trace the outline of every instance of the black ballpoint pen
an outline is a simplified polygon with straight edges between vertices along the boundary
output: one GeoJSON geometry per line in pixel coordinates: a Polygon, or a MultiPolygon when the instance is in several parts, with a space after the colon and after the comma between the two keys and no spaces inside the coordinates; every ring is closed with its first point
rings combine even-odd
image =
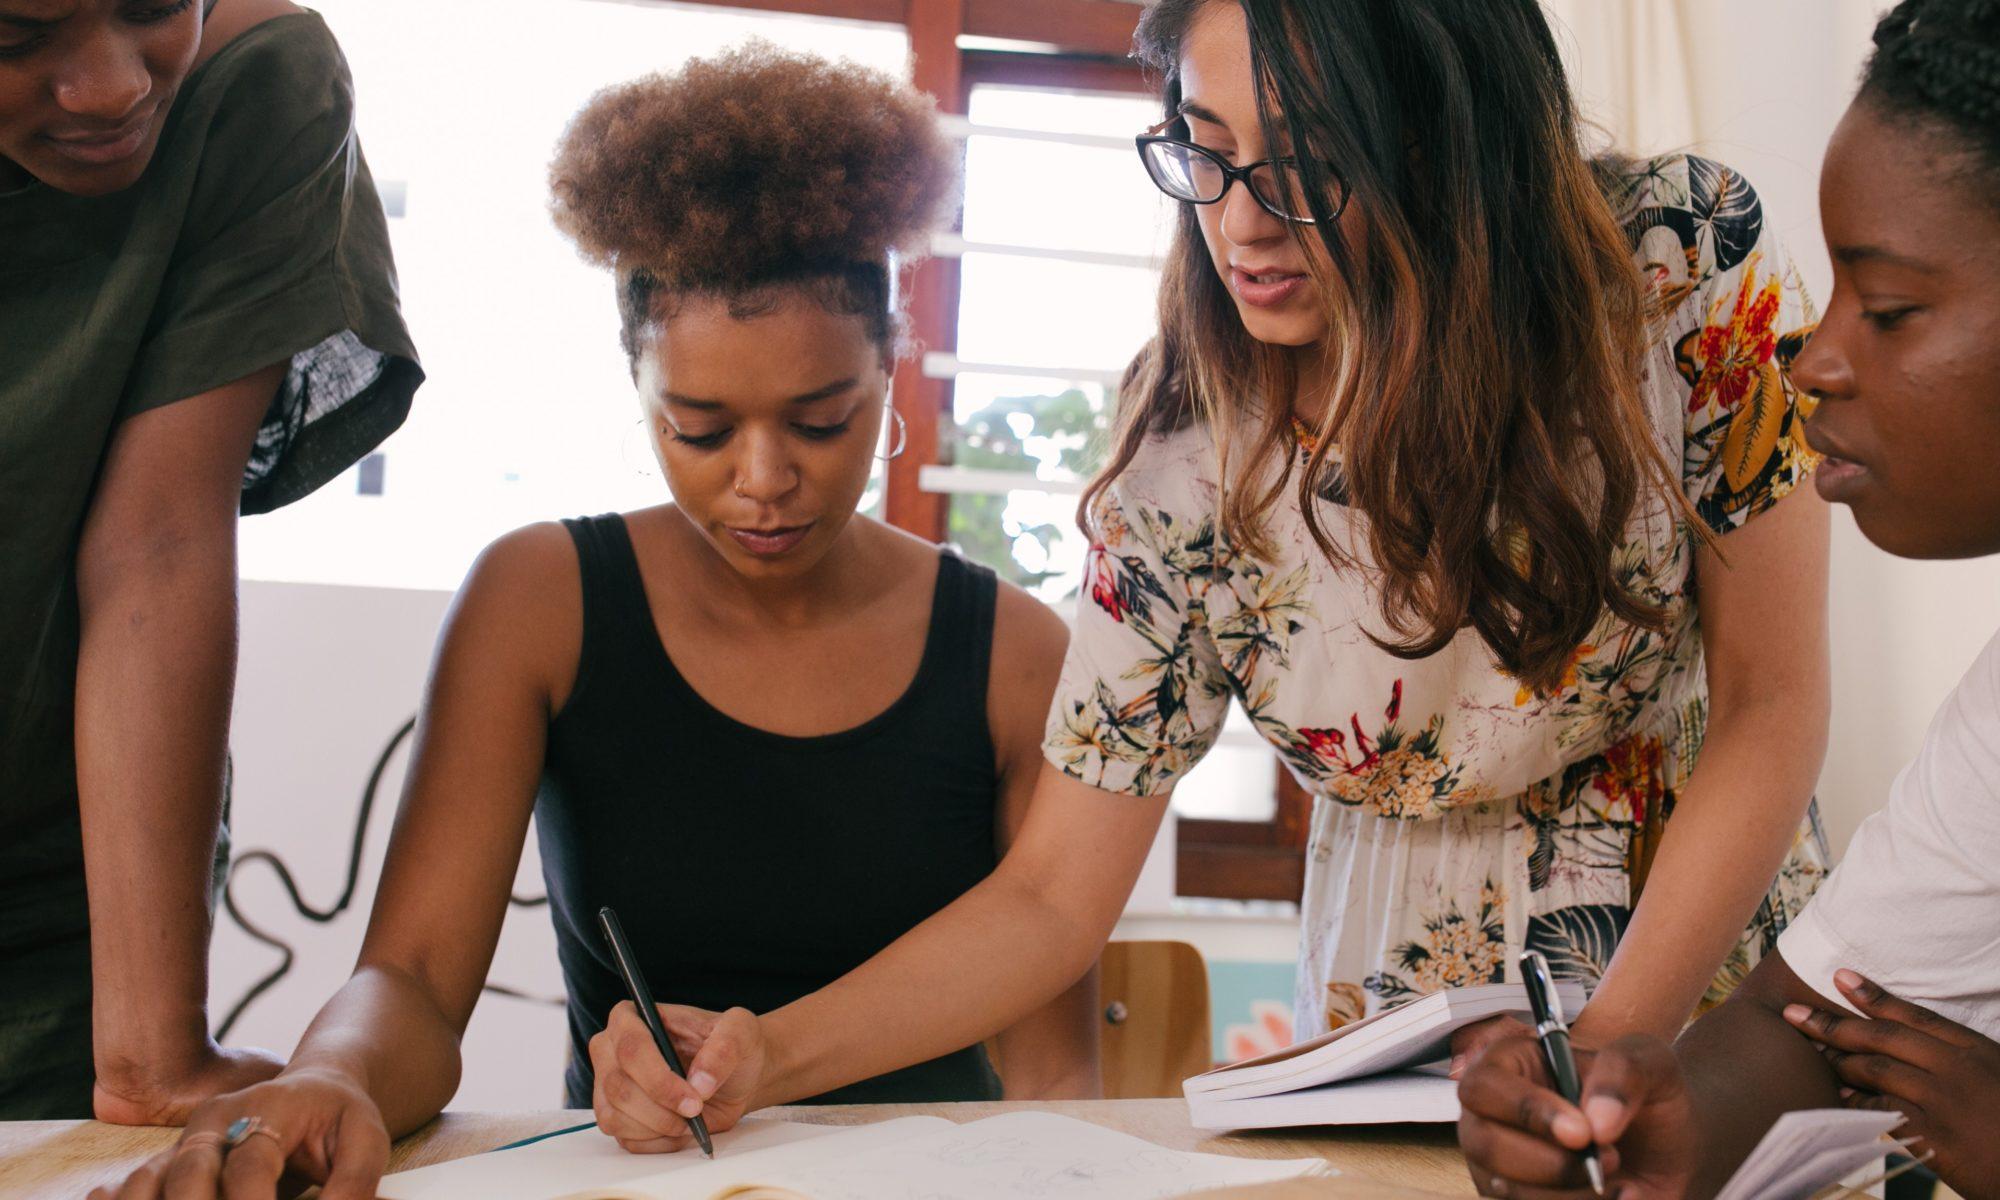
{"type": "MultiPolygon", "coordinates": [[[[613,909],[605,906],[600,908],[599,920],[616,964],[642,1020],[648,1028],[665,1062],[674,1073],[686,1079],[686,1072],[659,1017],[650,988],[639,968],[613,909]]],[[[700,1115],[689,1119],[689,1126],[704,1155],[714,1158],[712,1140],[704,1119],[700,1115]]]]}
{"type": "MultiPolygon", "coordinates": [[[[1543,1056],[1559,1093],[1574,1105],[1581,1099],[1581,1086],[1559,996],[1548,963],[1538,951],[1526,951],[1518,959],[1523,982],[1527,992],[1535,1023],[1535,1032],[1543,1051],[1543,1056]]],[[[1600,1158],[1594,1145],[1581,1152],[1593,1190],[1599,1196],[1606,1195],[1600,1158]]]]}

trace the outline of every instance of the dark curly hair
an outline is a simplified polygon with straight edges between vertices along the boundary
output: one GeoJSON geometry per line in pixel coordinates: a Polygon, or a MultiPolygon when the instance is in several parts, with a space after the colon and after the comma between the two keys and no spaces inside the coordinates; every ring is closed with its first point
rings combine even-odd
{"type": "Polygon", "coordinates": [[[1954,134],[1973,154],[1973,162],[1989,184],[2000,179],[2000,0],[1905,0],[1880,21],[1874,33],[1875,49],[1864,72],[1861,97],[1885,114],[1914,120],[1954,134]]]}
{"type": "Polygon", "coordinates": [[[957,155],[938,124],[931,99],[879,72],[753,41],[716,57],[691,61],[677,73],[644,78],[602,90],[571,120],[550,167],[553,218],[586,259],[617,273],[624,350],[636,366],[645,327],[678,298],[724,297],[739,318],[767,311],[788,291],[803,288],[832,310],[863,317],[885,353],[897,350],[902,327],[894,296],[892,259],[922,254],[929,233],[948,217],[956,191],[957,155]]]}

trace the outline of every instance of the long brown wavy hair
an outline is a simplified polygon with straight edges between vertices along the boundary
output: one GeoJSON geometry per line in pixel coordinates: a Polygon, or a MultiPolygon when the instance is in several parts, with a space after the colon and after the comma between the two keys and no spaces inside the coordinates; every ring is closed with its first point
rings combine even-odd
{"type": "Polygon", "coordinates": [[[1356,564],[1325,529],[1319,499],[1342,488],[1364,523],[1389,635],[1374,637],[1390,653],[1414,660],[1441,651],[1466,626],[1476,629],[1503,669],[1537,689],[1552,690],[1606,608],[1630,623],[1659,628],[1665,615],[1621,584],[1613,560],[1636,508],[1659,492],[1704,534],[1656,443],[1637,388],[1648,335],[1641,280],[1607,194],[1615,165],[1590,159],[1555,40],[1537,0],[1161,0],[1140,22],[1136,53],[1161,76],[1168,115],[1179,112],[1181,43],[1206,4],[1238,2],[1248,18],[1266,145],[1290,145],[1317,224],[1292,228],[1308,252],[1316,238],[1332,267],[1313,269],[1329,322],[1330,389],[1312,453],[1297,465],[1290,403],[1301,381],[1293,352],[1251,339],[1207,253],[1193,207],[1184,206],[1160,292],[1161,334],[1127,373],[1112,461],[1085,493],[1084,515],[1152,437],[1200,422],[1212,429],[1221,463],[1220,536],[1236,551],[1269,558],[1266,516],[1291,491],[1320,550],[1342,567],[1356,564]],[[1333,170],[1360,211],[1347,230],[1328,209],[1333,170]]]}

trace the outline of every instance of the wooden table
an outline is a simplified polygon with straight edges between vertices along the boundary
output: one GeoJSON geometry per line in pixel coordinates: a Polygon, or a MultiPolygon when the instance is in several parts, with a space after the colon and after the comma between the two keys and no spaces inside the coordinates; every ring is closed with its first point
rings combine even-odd
{"type": "MultiPolygon", "coordinates": [[[[1340,1186],[1307,1183],[1256,1193],[1273,1197],[1383,1197],[1419,1195],[1465,1196],[1474,1194],[1449,1126],[1396,1126],[1278,1131],[1214,1137],[1190,1128],[1183,1101],[1165,1099],[1057,1102],[1032,1106],[998,1103],[800,1107],[768,1110],[768,1115],[809,1123],[858,1124],[909,1115],[938,1115],[964,1122],[1024,1107],[1044,1109],[1123,1131],[1169,1148],[1259,1158],[1323,1157],[1350,1179],[1340,1186]],[[1365,1182],[1401,1187],[1352,1186],[1365,1182]]],[[[38,1200],[84,1196],[91,1188],[121,1180],[128,1171],[175,1140],[178,1130],[111,1126],[91,1121],[0,1123],[0,1200],[38,1200]]],[[[589,1122],[589,1112],[550,1111],[514,1113],[447,1113],[395,1146],[390,1170],[410,1168],[486,1151],[532,1136],[589,1122]]]]}

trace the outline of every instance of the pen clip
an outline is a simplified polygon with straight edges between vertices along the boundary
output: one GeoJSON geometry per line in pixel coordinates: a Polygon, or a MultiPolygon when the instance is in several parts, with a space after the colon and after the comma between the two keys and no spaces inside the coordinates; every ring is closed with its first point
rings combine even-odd
{"type": "Polygon", "coordinates": [[[1553,1029],[1566,1031],[1566,1022],[1562,1002],[1547,961],[1540,952],[1531,950],[1522,952],[1518,960],[1522,980],[1528,996],[1538,1035],[1553,1029]]]}

